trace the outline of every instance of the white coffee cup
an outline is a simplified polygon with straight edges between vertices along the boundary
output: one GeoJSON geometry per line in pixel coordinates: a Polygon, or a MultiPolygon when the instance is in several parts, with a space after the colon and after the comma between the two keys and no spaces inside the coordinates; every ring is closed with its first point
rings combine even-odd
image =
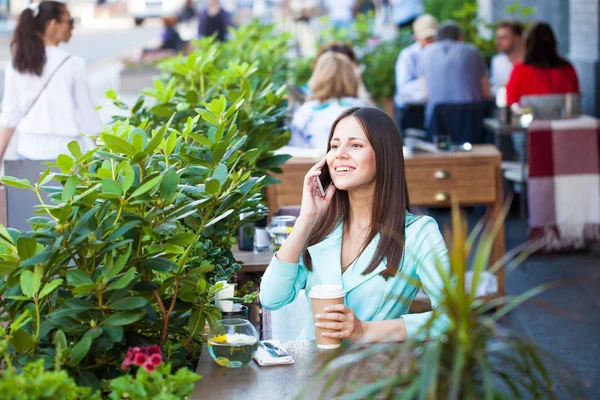
{"type": "MultiPolygon", "coordinates": [[[[344,304],[345,292],[341,285],[316,285],[311,288],[309,295],[311,299],[313,318],[315,314],[325,314],[324,308],[329,306],[339,304],[344,304]]],[[[342,340],[340,339],[333,338],[322,336],[321,333],[326,332],[335,332],[335,330],[320,328],[315,327],[315,334],[317,347],[323,349],[334,349],[341,346],[342,340]]],[[[324,322],[328,321],[320,320],[324,322]]]]}

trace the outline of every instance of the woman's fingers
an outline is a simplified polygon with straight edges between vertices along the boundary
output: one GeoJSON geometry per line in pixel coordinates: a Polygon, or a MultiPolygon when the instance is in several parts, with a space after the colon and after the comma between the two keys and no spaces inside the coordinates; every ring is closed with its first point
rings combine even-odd
{"type": "Polygon", "coordinates": [[[338,322],[319,322],[314,325],[318,327],[324,329],[338,330],[342,330],[346,327],[344,327],[344,323],[338,322]]]}
{"type": "Polygon", "coordinates": [[[350,310],[346,305],[342,304],[336,304],[334,305],[328,306],[324,308],[324,311],[327,312],[337,312],[346,313],[350,312],[350,310]]]}
{"type": "Polygon", "coordinates": [[[346,319],[346,315],[341,313],[326,313],[324,314],[316,314],[315,317],[316,319],[323,320],[343,321],[346,319]]]}

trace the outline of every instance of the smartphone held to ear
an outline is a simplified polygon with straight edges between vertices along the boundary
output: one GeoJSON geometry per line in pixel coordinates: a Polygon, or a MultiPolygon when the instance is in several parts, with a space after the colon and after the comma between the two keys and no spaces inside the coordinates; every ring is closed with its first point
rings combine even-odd
{"type": "Polygon", "coordinates": [[[330,173],[327,163],[326,162],[321,170],[321,174],[317,179],[317,183],[321,197],[325,197],[328,188],[331,184],[332,183],[332,179],[330,173]]]}

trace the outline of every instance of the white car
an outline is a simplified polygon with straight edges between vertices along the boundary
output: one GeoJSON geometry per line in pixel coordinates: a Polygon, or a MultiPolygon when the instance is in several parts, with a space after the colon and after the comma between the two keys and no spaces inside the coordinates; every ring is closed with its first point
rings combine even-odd
{"type": "Polygon", "coordinates": [[[174,15],[179,13],[185,5],[185,0],[128,0],[128,8],[130,13],[134,18],[135,24],[138,26],[142,24],[145,19],[150,18],[159,18],[168,15],[174,15]]]}

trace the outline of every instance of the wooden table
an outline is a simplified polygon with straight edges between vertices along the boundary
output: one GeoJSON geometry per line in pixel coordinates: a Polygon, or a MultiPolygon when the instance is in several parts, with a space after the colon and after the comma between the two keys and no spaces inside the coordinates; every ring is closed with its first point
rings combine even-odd
{"type": "MultiPolygon", "coordinates": [[[[318,349],[314,341],[283,341],[282,344],[294,358],[295,364],[277,366],[261,367],[253,361],[248,365],[238,369],[229,369],[217,365],[204,347],[196,372],[203,377],[197,383],[191,399],[213,399],[276,400],[300,398],[313,399],[319,398],[319,393],[323,386],[323,380],[313,376],[328,359],[338,357],[345,349],[325,350],[318,349]]],[[[392,362],[406,364],[404,356],[398,357],[402,349],[406,349],[403,344],[393,344],[385,350],[367,359],[354,364],[347,373],[338,380],[342,387],[348,388],[350,383],[358,384],[370,374],[380,378],[385,377],[387,373],[398,373],[402,368],[390,368],[392,362]],[[394,355],[394,361],[388,360],[394,355]]],[[[331,391],[323,398],[331,398],[331,391]]],[[[334,386],[333,390],[339,390],[340,386],[334,386]]]]}
{"type": "MultiPolygon", "coordinates": [[[[503,203],[503,193],[501,163],[501,154],[494,145],[475,145],[470,152],[449,152],[430,154],[416,154],[405,157],[405,166],[411,205],[423,207],[449,207],[453,198],[462,206],[485,205],[488,209],[488,218],[495,220],[500,216],[503,203]]],[[[269,209],[273,212],[283,206],[301,204],[301,199],[303,180],[307,170],[319,160],[311,159],[292,159],[282,166],[283,174],[279,176],[281,184],[267,186],[267,201],[269,209]]],[[[503,257],[505,252],[505,244],[504,229],[501,229],[494,242],[491,257],[491,264],[503,257]]],[[[504,294],[504,269],[500,268],[497,274],[499,294],[504,294]]]]}

